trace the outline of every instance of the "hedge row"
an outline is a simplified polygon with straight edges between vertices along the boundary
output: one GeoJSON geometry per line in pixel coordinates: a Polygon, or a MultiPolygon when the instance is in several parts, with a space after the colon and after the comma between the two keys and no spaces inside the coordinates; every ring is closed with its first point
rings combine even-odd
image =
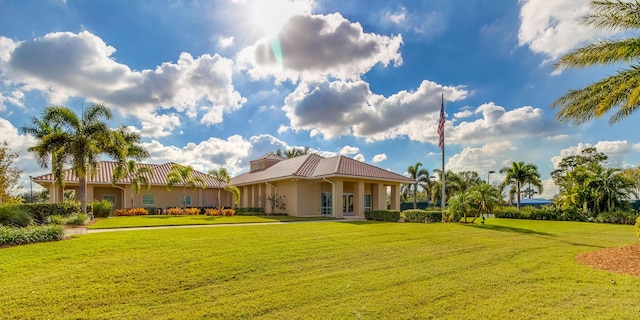
{"type": "Polygon", "coordinates": [[[36,224],[43,224],[48,223],[49,217],[55,215],[59,215],[64,217],[68,217],[76,214],[81,213],[80,203],[74,202],[65,202],[61,203],[35,203],[23,204],[17,205],[18,208],[28,213],[36,224]]]}
{"type": "Polygon", "coordinates": [[[425,223],[438,222],[442,221],[442,211],[428,211],[417,209],[413,209],[409,210],[406,210],[402,212],[405,218],[405,222],[420,223],[425,223]]]}
{"type": "Polygon", "coordinates": [[[16,228],[0,226],[0,246],[10,246],[31,243],[53,241],[62,240],[64,237],[64,230],[62,226],[54,225],[45,225],[41,226],[31,226],[24,228],[16,228]]]}
{"type": "Polygon", "coordinates": [[[544,206],[540,208],[530,207],[526,206],[519,211],[514,207],[504,207],[500,208],[494,212],[497,218],[527,219],[536,220],[569,221],[608,223],[633,225],[639,216],[636,212],[624,211],[606,212],[595,215],[591,212],[573,208],[565,210],[558,209],[552,206],[544,206]]]}
{"type": "Polygon", "coordinates": [[[400,211],[394,210],[373,210],[369,211],[365,211],[364,215],[367,220],[384,221],[396,222],[401,219],[400,218],[400,211]]]}

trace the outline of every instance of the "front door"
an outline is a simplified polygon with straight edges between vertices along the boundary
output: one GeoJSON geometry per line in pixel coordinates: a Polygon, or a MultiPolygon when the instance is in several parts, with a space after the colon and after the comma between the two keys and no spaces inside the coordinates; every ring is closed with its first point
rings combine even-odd
{"type": "Polygon", "coordinates": [[[322,192],[321,199],[321,214],[324,215],[331,216],[332,214],[332,194],[329,192],[322,192]]]}
{"type": "Polygon", "coordinates": [[[353,202],[354,198],[353,194],[348,193],[344,193],[343,196],[343,213],[346,215],[353,214],[353,202]]]}

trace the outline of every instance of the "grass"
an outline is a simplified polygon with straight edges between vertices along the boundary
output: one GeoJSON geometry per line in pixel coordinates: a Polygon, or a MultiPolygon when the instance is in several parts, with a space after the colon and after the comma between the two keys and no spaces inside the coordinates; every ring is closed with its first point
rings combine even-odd
{"type": "Polygon", "coordinates": [[[488,319],[636,319],[640,311],[640,278],[593,269],[574,262],[577,254],[602,248],[636,244],[638,240],[631,226],[565,222],[489,219],[487,225],[382,223],[366,222],[330,222],[272,225],[256,225],[228,228],[163,229],[80,235],[68,241],[13,247],[0,250],[0,307],[4,318],[205,319],[488,319]]]}
{"type": "Polygon", "coordinates": [[[180,216],[158,215],[148,215],[146,216],[127,216],[107,218],[100,218],[93,224],[88,227],[90,229],[130,228],[135,227],[173,226],[194,225],[229,224],[255,223],[278,222],[306,221],[321,220],[331,220],[334,218],[324,217],[303,217],[281,216],[206,216],[202,215],[180,216]]]}

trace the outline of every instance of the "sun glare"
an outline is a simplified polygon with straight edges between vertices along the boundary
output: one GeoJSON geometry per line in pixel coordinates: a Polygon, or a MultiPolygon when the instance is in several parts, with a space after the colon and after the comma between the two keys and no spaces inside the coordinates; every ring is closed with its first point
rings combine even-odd
{"type": "Polygon", "coordinates": [[[271,36],[279,32],[282,27],[290,17],[298,14],[309,13],[311,10],[311,2],[307,0],[296,1],[288,0],[271,0],[267,1],[263,0],[250,0],[245,2],[248,8],[249,22],[253,28],[254,28],[265,35],[271,36]]]}

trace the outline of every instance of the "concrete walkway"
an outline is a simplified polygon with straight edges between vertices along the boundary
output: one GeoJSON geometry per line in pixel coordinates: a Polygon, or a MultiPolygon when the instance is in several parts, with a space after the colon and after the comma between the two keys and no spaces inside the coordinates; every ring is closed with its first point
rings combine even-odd
{"type": "Polygon", "coordinates": [[[267,222],[245,223],[223,224],[193,225],[167,226],[158,226],[138,227],[120,228],[98,229],[88,229],[84,227],[71,228],[65,229],[65,235],[70,236],[80,234],[113,232],[132,231],[148,230],[171,229],[201,228],[212,227],[236,227],[245,226],[268,225],[277,225],[299,223],[335,222],[367,221],[363,217],[353,216],[346,216],[342,219],[338,220],[321,220],[299,221],[277,222],[267,222]]]}

